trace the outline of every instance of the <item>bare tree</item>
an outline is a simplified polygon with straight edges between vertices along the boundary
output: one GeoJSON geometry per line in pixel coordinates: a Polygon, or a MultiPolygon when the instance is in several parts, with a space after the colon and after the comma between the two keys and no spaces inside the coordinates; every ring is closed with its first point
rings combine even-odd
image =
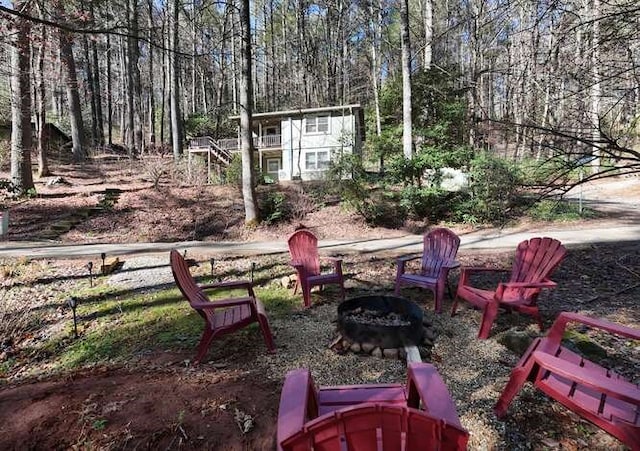
{"type": "Polygon", "coordinates": [[[69,116],[71,128],[73,156],[74,161],[81,161],[85,159],[87,154],[84,145],[84,135],[82,113],[78,88],[78,82],[71,38],[66,31],[59,30],[59,38],[61,58],[65,72],[67,97],[69,105],[69,116]]]}
{"type": "Polygon", "coordinates": [[[408,0],[400,0],[400,21],[402,50],[402,78],[403,94],[402,98],[403,106],[403,151],[405,158],[412,158],[413,154],[413,138],[411,94],[411,52],[409,23],[408,6],[408,0]]]}
{"type": "Polygon", "coordinates": [[[250,8],[250,0],[240,0],[241,57],[240,98],[240,129],[242,164],[242,189],[245,211],[245,224],[254,225],[258,223],[260,219],[255,188],[254,169],[254,157],[252,133],[252,79],[251,70],[252,66],[250,8]]]}
{"type": "MultiPolygon", "coordinates": [[[[14,22],[11,52],[11,99],[12,121],[11,146],[11,180],[18,194],[23,194],[34,187],[31,166],[32,133],[31,118],[31,94],[30,71],[30,33],[31,25],[29,21],[16,18],[14,22]]],[[[28,10],[30,1],[21,0],[12,2],[15,10],[28,10]]]]}
{"type": "Polygon", "coordinates": [[[47,48],[47,28],[41,25],[40,45],[35,66],[36,70],[36,97],[37,101],[36,116],[38,159],[38,177],[42,177],[50,175],[48,160],[48,140],[46,130],[46,93],[44,67],[44,58],[47,48]]]}
{"type": "Polygon", "coordinates": [[[179,75],[180,67],[178,57],[179,46],[178,42],[179,36],[178,30],[179,24],[179,16],[180,4],[179,0],[173,0],[172,4],[171,37],[171,52],[169,58],[170,63],[171,91],[171,117],[172,145],[174,158],[177,162],[182,155],[182,120],[180,102],[180,90],[179,75]]]}

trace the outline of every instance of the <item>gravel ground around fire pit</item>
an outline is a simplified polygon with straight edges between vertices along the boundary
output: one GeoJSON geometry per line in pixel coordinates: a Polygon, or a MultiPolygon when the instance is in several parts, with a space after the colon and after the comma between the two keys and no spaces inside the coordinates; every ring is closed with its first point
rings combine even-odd
{"type": "MultiPolygon", "coordinates": [[[[488,340],[477,340],[481,313],[462,302],[455,317],[450,316],[451,300],[447,297],[441,314],[434,314],[431,294],[422,289],[402,289],[402,296],[415,301],[424,309],[426,319],[431,321],[437,335],[431,358],[452,394],[463,426],[470,431],[469,450],[505,449],[512,450],[548,449],[623,449],[615,439],[562,407],[527,385],[512,403],[505,421],[498,420],[493,413],[493,407],[520,356],[500,344],[499,336],[509,330],[518,330],[536,337],[540,333],[529,317],[516,314],[501,315],[488,340]]],[[[350,353],[338,354],[328,347],[336,337],[338,289],[329,286],[322,294],[313,294],[313,308],[269,318],[279,350],[276,354],[256,353],[253,370],[280,384],[289,370],[308,367],[317,386],[404,382],[406,378],[406,362],[399,360],[382,359],[350,353]]],[[[570,253],[553,278],[560,285],[555,291],[543,294],[540,301],[547,328],[558,311],[580,311],[638,327],[640,323],[636,301],[639,290],[623,272],[612,272],[606,281],[598,279],[600,271],[591,259],[598,259],[600,267],[636,267],[640,262],[636,245],[577,249],[570,253]]],[[[395,269],[394,255],[347,255],[344,262],[347,279],[347,298],[375,293],[392,294],[395,269]]],[[[246,278],[252,262],[256,263],[256,285],[277,284],[281,276],[292,274],[285,255],[221,260],[216,262],[215,272],[223,277],[246,278]]],[[[113,283],[123,283],[130,287],[143,279],[150,286],[150,275],[161,285],[170,281],[170,273],[163,256],[130,261],[131,275],[111,277],[113,283]],[[145,267],[153,269],[151,273],[136,273],[145,267]]],[[[463,253],[460,258],[462,265],[508,267],[512,252],[463,253]]],[[[640,368],[637,347],[623,356],[631,366],[625,370],[632,374],[640,368]]],[[[209,269],[206,256],[193,255],[202,265],[193,272],[207,275],[209,269]]],[[[455,288],[457,273],[450,281],[455,288]]],[[[487,280],[488,287],[496,282],[487,280]]]]}
{"type": "MultiPolygon", "coordinates": [[[[451,300],[446,296],[442,314],[434,314],[432,294],[416,288],[404,288],[401,295],[418,303],[433,326],[436,336],[431,358],[451,393],[463,426],[470,431],[469,450],[624,449],[614,438],[547,398],[528,384],[515,399],[504,421],[499,421],[493,413],[493,408],[519,355],[501,344],[500,337],[508,331],[519,331],[535,337],[540,334],[530,317],[515,314],[499,316],[488,340],[477,340],[481,313],[462,303],[455,317],[450,317],[451,300]]],[[[328,348],[336,337],[338,288],[329,287],[322,293],[312,293],[312,308],[304,310],[299,304],[292,312],[270,314],[270,322],[275,336],[277,354],[266,354],[257,328],[225,337],[224,345],[214,343],[204,364],[196,369],[185,366],[193,351],[159,350],[168,366],[186,377],[220,377],[224,371],[241,373],[274,387],[273,393],[257,391],[273,408],[263,419],[264,424],[275,425],[279,388],[289,370],[308,367],[317,385],[406,382],[406,363],[401,361],[347,353],[340,355],[328,348]]],[[[540,298],[541,311],[547,328],[559,311],[575,311],[604,318],[634,327],[640,327],[640,314],[637,302],[640,291],[640,244],[633,243],[617,245],[591,245],[571,250],[552,278],[558,283],[558,288],[540,298]]],[[[33,264],[33,274],[23,275],[25,285],[11,286],[5,293],[5,302],[37,298],[54,307],[62,304],[64,293],[78,283],[87,284],[85,262],[66,262],[46,278],[39,276],[38,262],[33,264]],[[37,290],[38,284],[45,284],[47,290],[37,290]]],[[[395,255],[344,255],[347,298],[369,294],[392,294],[395,271],[395,255]]],[[[113,286],[134,292],[160,289],[173,285],[166,254],[123,257],[123,267],[108,279],[113,286]]],[[[212,272],[220,279],[249,278],[254,263],[257,292],[293,273],[284,254],[260,257],[217,259],[212,272]]],[[[624,347],[612,340],[603,344],[609,355],[609,366],[637,383],[640,372],[640,348],[637,343],[624,347]]],[[[460,252],[459,259],[464,266],[509,267],[512,251],[460,252]]],[[[212,270],[208,255],[188,255],[199,263],[191,270],[198,276],[211,276],[212,270]]],[[[140,365],[148,371],[154,366],[133,358],[130,366],[140,365]]],[[[69,317],[62,307],[52,314],[69,317]]],[[[453,273],[450,284],[455,287],[457,273],[453,273]]],[[[490,286],[496,286],[493,280],[480,280],[490,286]]],[[[50,326],[41,333],[51,333],[50,326]]]]}

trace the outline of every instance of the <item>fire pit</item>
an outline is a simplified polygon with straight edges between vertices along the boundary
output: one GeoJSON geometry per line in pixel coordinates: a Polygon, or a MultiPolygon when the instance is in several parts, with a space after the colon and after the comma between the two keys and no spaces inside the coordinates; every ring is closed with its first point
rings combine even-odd
{"type": "Polygon", "coordinates": [[[399,297],[379,295],[369,295],[346,300],[338,306],[338,330],[342,338],[350,344],[351,350],[370,348],[368,349],[380,348],[381,350],[402,348],[406,346],[421,345],[425,336],[425,329],[423,325],[423,310],[412,301],[399,297]],[[353,348],[352,344],[357,344],[356,349],[353,348]]]}

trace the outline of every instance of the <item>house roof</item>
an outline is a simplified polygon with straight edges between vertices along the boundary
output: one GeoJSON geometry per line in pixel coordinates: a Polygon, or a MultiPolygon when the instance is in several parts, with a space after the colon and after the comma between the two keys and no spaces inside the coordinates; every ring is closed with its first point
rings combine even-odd
{"type": "MultiPolygon", "coordinates": [[[[333,106],[324,107],[297,109],[270,112],[256,113],[252,114],[252,119],[267,118],[273,118],[287,116],[301,115],[315,113],[349,110],[362,108],[360,104],[351,104],[347,105],[333,106]]],[[[229,120],[239,120],[240,116],[239,115],[229,116],[229,120]]]]}

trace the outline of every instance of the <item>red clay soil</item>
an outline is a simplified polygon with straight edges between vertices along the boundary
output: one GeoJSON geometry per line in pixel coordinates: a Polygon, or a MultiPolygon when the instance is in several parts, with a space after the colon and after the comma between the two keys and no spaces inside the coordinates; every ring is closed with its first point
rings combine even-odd
{"type": "Polygon", "coordinates": [[[209,449],[232,450],[273,450],[275,446],[275,430],[280,387],[257,374],[238,374],[233,372],[188,370],[179,366],[155,367],[151,370],[129,370],[122,368],[99,368],[74,374],[66,378],[21,385],[12,389],[4,388],[0,393],[0,440],[2,450],[51,449],[209,449]],[[240,428],[244,414],[252,418],[249,432],[243,433],[240,428]]]}

